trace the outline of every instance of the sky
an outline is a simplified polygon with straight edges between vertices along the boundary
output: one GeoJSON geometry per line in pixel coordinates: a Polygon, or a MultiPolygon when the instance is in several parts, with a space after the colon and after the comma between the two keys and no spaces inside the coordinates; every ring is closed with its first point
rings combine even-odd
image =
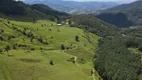
{"type": "MultiPolygon", "coordinates": [[[[86,2],[94,1],[101,2],[119,2],[128,3],[136,1],[137,0],[63,0],[66,1],[73,1],[86,2]]],[[[23,1],[27,1],[25,0],[20,0],[23,1]]]]}
{"type": "Polygon", "coordinates": [[[105,2],[111,2],[109,1],[114,2],[128,2],[126,3],[132,2],[137,0],[67,0],[70,1],[78,1],[82,2],[87,1],[92,1],[105,2]]]}

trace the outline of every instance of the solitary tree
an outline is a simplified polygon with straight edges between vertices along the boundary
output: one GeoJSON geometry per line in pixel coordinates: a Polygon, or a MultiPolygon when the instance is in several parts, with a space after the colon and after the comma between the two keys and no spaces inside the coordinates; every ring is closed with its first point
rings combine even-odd
{"type": "Polygon", "coordinates": [[[65,47],[62,43],[61,45],[61,49],[64,50],[65,50],[65,47]]]}
{"type": "Polygon", "coordinates": [[[13,48],[14,49],[16,49],[16,45],[14,43],[13,48]]]}
{"type": "Polygon", "coordinates": [[[78,43],[79,41],[79,36],[75,36],[75,39],[78,43]]]}
{"type": "Polygon", "coordinates": [[[54,64],[52,60],[50,60],[50,65],[54,65],[54,64]]]}
{"type": "Polygon", "coordinates": [[[4,50],[0,49],[0,53],[4,52],[2,51],[4,50]]]}
{"type": "Polygon", "coordinates": [[[41,52],[43,52],[43,48],[40,48],[41,52]]]}
{"type": "Polygon", "coordinates": [[[9,57],[9,53],[10,47],[8,44],[5,49],[6,52],[7,50],[7,54],[9,57]]]}

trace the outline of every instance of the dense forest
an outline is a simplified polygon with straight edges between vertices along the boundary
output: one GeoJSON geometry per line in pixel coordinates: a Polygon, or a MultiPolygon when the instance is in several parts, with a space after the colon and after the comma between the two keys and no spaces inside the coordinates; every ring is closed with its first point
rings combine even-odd
{"type": "Polygon", "coordinates": [[[103,13],[98,15],[97,14],[97,18],[98,18],[107,22],[115,25],[119,27],[129,27],[135,24],[131,21],[129,20],[128,20],[127,16],[123,13],[103,13]]]}
{"type": "Polygon", "coordinates": [[[141,55],[142,49],[141,51],[142,41],[141,43],[142,39],[141,36],[138,35],[142,35],[142,32],[138,32],[141,30],[142,30],[141,28],[136,28],[138,29],[129,29],[122,31],[124,34],[124,31],[126,35],[121,36],[109,37],[103,38],[99,40],[99,46],[97,51],[95,52],[97,53],[95,57],[95,67],[100,74],[104,80],[141,80],[142,78],[142,72],[141,55]]]}
{"type": "MultiPolygon", "coordinates": [[[[118,28],[115,26],[98,19],[95,16],[91,15],[79,15],[71,17],[71,18],[69,22],[71,27],[76,27],[84,29],[103,37],[100,39],[99,40],[99,44],[98,48],[94,57],[95,58],[94,67],[99,73],[103,79],[104,80],[141,80],[142,70],[141,58],[142,46],[142,29],[141,27],[123,28],[118,28]]],[[[128,21],[126,17],[123,14],[119,13],[120,14],[116,14],[120,22],[120,23],[116,23],[119,25],[121,23],[123,23],[122,24],[121,27],[128,26],[126,22],[133,23],[129,21],[128,21]],[[121,21],[122,17],[125,20],[123,21],[122,19],[122,22],[121,21]]],[[[115,19],[117,17],[112,17],[112,19],[115,19]]]]}

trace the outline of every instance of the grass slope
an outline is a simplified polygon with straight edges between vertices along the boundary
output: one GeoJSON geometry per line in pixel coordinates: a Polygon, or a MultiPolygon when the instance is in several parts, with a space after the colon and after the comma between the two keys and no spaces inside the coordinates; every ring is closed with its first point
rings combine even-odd
{"type": "Polygon", "coordinates": [[[44,20],[40,20],[35,23],[27,22],[23,22],[11,21],[4,19],[0,19],[0,36],[5,40],[0,40],[0,45],[1,43],[0,49],[4,49],[8,45],[12,48],[16,43],[16,49],[12,49],[9,51],[9,55],[6,51],[0,54],[0,80],[101,80],[101,79],[96,71],[94,72],[93,76],[90,76],[91,72],[93,68],[93,56],[95,55],[95,51],[98,43],[97,41],[99,37],[93,34],[88,32],[81,29],[69,27],[68,25],[58,26],[56,26],[56,23],[49,21],[44,20]],[[36,38],[35,37],[31,43],[31,37],[28,37],[23,34],[24,30],[27,33],[32,33],[36,38]],[[37,39],[42,38],[43,42],[47,42],[49,44],[44,44],[42,43],[37,39]],[[75,36],[79,36],[79,42],[75,40],[75,36]],[[65,50],[61,50],[61,44],[63,44],[65,48],[65,50]],[[70,62],[69,59],[72,59],[72,57],[75,62],[74,64],[71,60],[70,62]],[[55,65],[51,65],[50,63],[51,59],[55,65]],[[22,47],[18,45],[26,45],[26,47],[22,47]],[[44,48],[41,51],[40,48],[44,48]],[[13,37],[11,39],[11,36],[15,36],[13,37]],[[31,50],[32,48],[36,50],[31,50]],[[3,34],[2,30],[4,30],[3,34]]]}

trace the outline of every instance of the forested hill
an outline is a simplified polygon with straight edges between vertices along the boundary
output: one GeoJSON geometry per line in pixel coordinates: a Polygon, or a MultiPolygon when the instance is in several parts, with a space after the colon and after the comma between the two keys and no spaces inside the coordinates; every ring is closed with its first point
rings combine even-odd
{"type": "Polygon", "coordinates": [[[134,25],[142,25],[142,19],[141,21],[142,17],[142,14],[141,16],[142,10],[142,1],[140,0],[134,2],[133,3],[127,4],[125,4],[111,8],[103,11],[102,14],[99,15],[99,18],[107,22],[109,22],[118,26],[123,27],[128,27],[134,25]],[[124,17],[120,17],[122,16],[116,13],[120,13],[123,14],[124,17]],[[126,17],[125,19],[123,18],[126,17]],[[122,20],[119,20],[120,19],[122,20]],[[124,22],[126,23],[123,23],[124,22]]]}
{"type": "Polygon", "coordinates": [[[131,28],[122,30],[122,34],[123,32],[124,34],[123,36],[107,37],[99,40],[99,46],[96,52],[97,54],[95,56],[96,60],[95,61],[95,65],[94,63],[95,68],[99,73],[103,79],[104,80],[142,80],[142,66],[141,62],[142,48],[142,27],[137,27],[139,26],[131,28]]]}
{"type": "Polygon", "coordinates": [[[17,20],[27,21],[31,21],[39,19],[47,19],[54,20],[63,18],[67,16],[69,15],[67,14],[66,13],[57,11],[45,5],[38,4],[34,5],[28,5],[20,1],[8,0],[0,0],[0,16],[6,18],[17,20]]]}
{"type": "Polygon", "coordinates": [[[110,36],[119,35],[120,33],[119,34],[119,29],[115,26],[106,22],[103,21],[97,18],[93,15],[75,15],[77,16],[72,16],[70,19],[69,23],[71,27],[76,27],[81,28],[87,30],[88,30],[88,31],[103,37],[110,36]]]}

